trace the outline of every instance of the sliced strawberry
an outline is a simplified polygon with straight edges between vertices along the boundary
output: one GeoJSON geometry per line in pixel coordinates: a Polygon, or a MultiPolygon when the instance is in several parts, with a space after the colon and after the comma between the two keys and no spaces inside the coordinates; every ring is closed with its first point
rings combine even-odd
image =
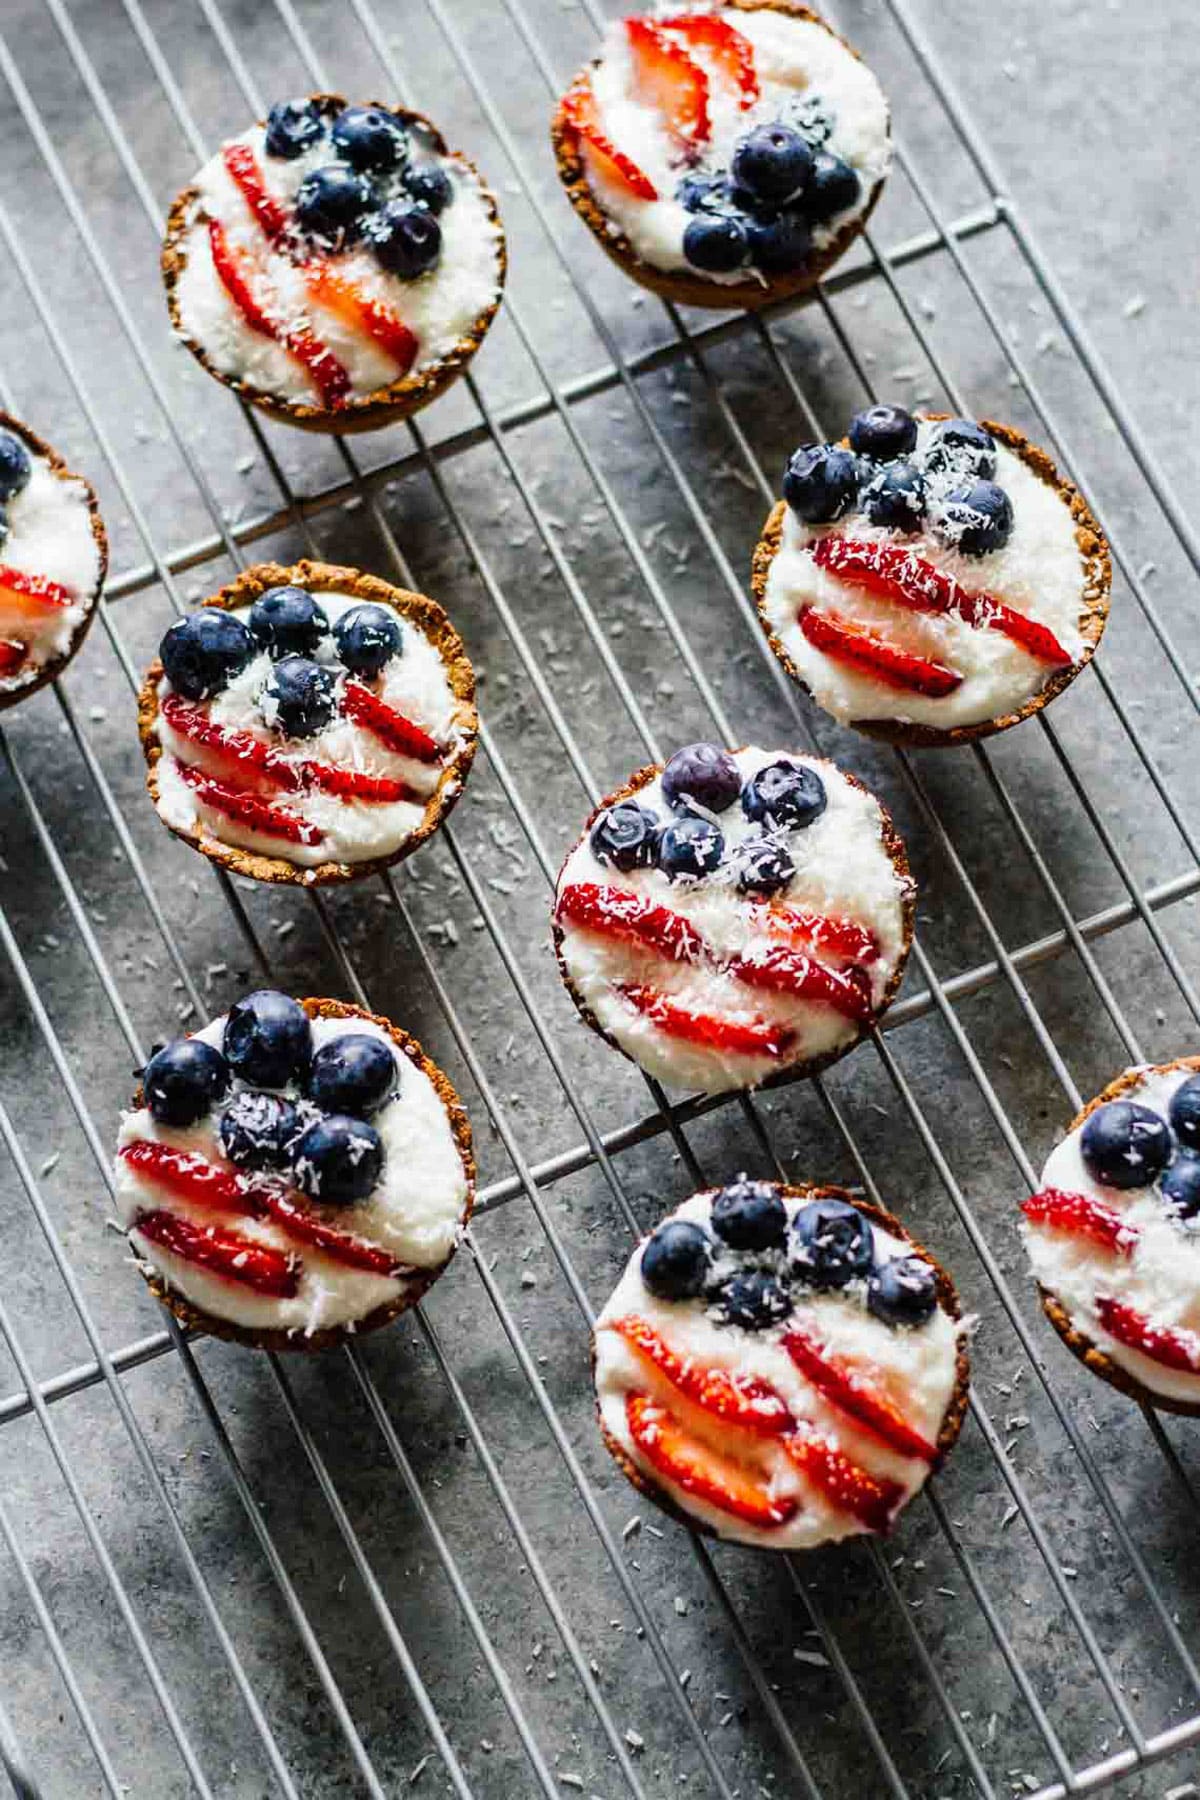
{"type": "Polygon", "coordinates": [[[798,622],[801,632],[813,646],[834,659],[845,663],[885,685],[935,698],[945,697],[961,685],[962,676],[952,669],[894,646],[868,629],[844,618],[835,612],[806,606],[799,611],[798,622]]]}
{"type": "Polygon", "coordinates": [[[297,792],[303,785],[300,768],[267,742],[249,732],[224,727],[214,722],[202,705],[190,702],[176,694],[167,694],[160,703],[163,720],[174,733],[231,765],[240,772],[252,771],[280,787],[297,792]]]}
{"type": "Polygon", "coordinates": [[[795,1422],[782,1398],[766,1381],[716,1368],[707,1368],[675,1353],[648,1322],[632,1314],[611,1322],[607,1328],[618,1332],[635,1350],[648,1359],[670,1384],[698,1407],[728,1423],[766,1437],[780,1436],[792,1430],[795,1422]]]}
{"type": "Polygon", "coordinates": [[[623,186],[635,197],[650,201],[658,199],[657,189],[633,160],[616,148],[600,128],[595,98],[589,79],[585,74],[566,94],[562,102],[562,116],[584,146],[597,173],[615,186],[623,186]]]}
{"type": "Polygon", "coordinates": [[[201,1265],[212,1273],[272,1297],[289,1298],[297,1293],[302,1265],[297,1257],[257,1243],[215,1226],[198,1226],[164,1209],[155,1209],[137,1214],[130,1228],[181,1259],[201,1265]]]}
{"type": "Polygon", "coordinates": [[[793,997],[825,1004],[857,1023],[866,1024],[872,1016],[871,998],[866,980],[857,970],[838,971],[802,953],[781,948],[770,952],[763,958],[734,958],[729,965],[729,973],[742,984],[764,991],[783,993],[793,997]]]}
{"type": "Polygon", "coordinates": [[[1127,1303],[1100,1295],[1095,1303],[1102,1327],[1117,1341],[1167,1368],[1190,1373],[1200,1373],[1200,1334],[1186,1329],[1156,1326],[1147,1316],[1127,1303]]]}
{"type": "Polygon", "coordinates": [[[931,1462],[936,1455],[936,1447],[909,1425],[893,1402],[868,1380],[852,1363],[829,1352],[814,1332],[795,1326],[783,1337],[783,1346],[799,1370],[826,1400],[901,1455],[931,1462]]]}
{"type": "Polygon", "coordinates": [[[701,1045],[718,1053],[777,1058],[784,1056],[796,1038],[792,1030],[761,1019],[748,1022],[740,1022],[693,1011],[674,1002],[658,991],[643,985],[620,983],[617,989],[634,1009],[649,1019],[654,1026],[665,1034],[701,1045]]]}
{"type": "Polygon", "coordinates": [[[890,1529],[895,1512],[905,1495],[904,1487],[886,1477],[877,1477],[854,1462],[814,1431],[802,1427],[783,1442],[788,1455],[811,1483],[837,1508],[850,1514],[872,1532],[885,1533],[890,1529]]]}
{"type": "Polygon", "coordinates": [[[708,954],[708,947],[703,937],[685,918],[666,907],[617,888],[591,883],[573,883],[563,889],[557,904],[557,918],[580,928],[634,942],[676,961],[704,961],[708,954]]]}
{"type": "Polygon", "coordinates": [[[75,597],[69,588],[44,576],[0,564],[0,619],[6,627],[18,627],[23,623],[35,624],[43,621],[56,610],[71,607],[75,597]]]}
{"type": "Polygon", "coordinates": [[[746,37],[715,12],[674,15],[657,21],[660,27],[681,37],[690,45],[703,49],[728,85],[738,92],[740,109],[745,110],[758,100],[760,92],[752,45],[746,37]]]}
{"type": "Polygon", "coordinates": [[[151,1140],[141,1140],[122,1147],[119,1156],[141,1176],[174,1195],[195,1204],[242,1214],[257,1214],[263,1210],[250,1184],[236,1171],[212,1162],[197,1153],[181,1151],[151,1140]]]}
{"type": "Polygon", "coordinates": [[[434,738],[381,699],[369,689],[354,681],[346,681],[342,696],[343,713],[369,731],[395,752],[424,763],[435,764],[441,761],[442,750],[434,738]]]}
{"type": "Polygon", "coordinates": [[[794,907],[763,905],[752,908],[753,922],[772,936],[792,942],[797,939],[815,949],[828,952],[842,960],[857,964],[871,964],[879,958],[880,946],[873,932],[851,920],[825,915],[794,907]]]}
{"type": "Polygon", "coordinates": [[[1136,1228],[1126,1223],[1118,1212],[1101,1202],[1081,1193],[1053,1188],[1047,1188],[1028,1197],[1022,1204],[1022,1211],[1031,1222],[1068,1234],[1085,1238],[1122,1256],[1132,1256],[1139,1234],[1136,1228]]]}
{"type": "Polygon", "coordinates": [[[1000,632],[1033,656],[1058,666],[1069,666],[1073,660],[1049,629],[1019,613],[987,593],[969,593],[954,578],[904,547],[827,535],[816,543],[811,554],[818,566],[839,577],[910,610],[935,614],[952,614],[972,626],[1000,632]]]}
{"type": "Polygon", "coordinates": [[[692,1496],[751,1525],[766,1528],[784,1525],[797,1509],[794,1500],[774,1498],[746,1465],[712,1448],[689,1434],[670,1411],[642,1393],[629,1393],[626,1402],[627,1423],[635,1443],[653,1468],[692,1496]]]}
{"type": "Polygon", "coordinates": [[[0,677],[10,676],[20,668],[28,653],[26,644],[15,640],[0,639],[0,677]]]}
{"type": "Polygon", "coordinates": [[[637,97],[659,111],[673,137],[686,148],[707,143],[711,130],[708,107],[708,81],[704,72],[681,45],[671,39],[659,24],[645,18],[628,18],[624,24],[633,59],[637,97]]]}
{"type": "Polygon", "coordinates": [[[424,805],[424,798],[401,781],[386,777],[377,777],[355,770],[306,761],[300,767],[305,785],[343,798],[390,804],[402,801],[424,805]]]}
{"type": "Polygon", "coordinates": [[[330,1258],[346,1265],[385,1277],[394,1278],[405,1272],[407,1267],[381,1247],[324,1222],[299,1198],[278,1182],[264,1181],[256,1185],[256,1193],[267,1213],[293,1237],[318,1249],[330,1258]]]}
{"type": "Polygon", "coordinates": [[[325,263],[308,263],[303,270],[309,293],[316,302],[337,314],[348,324],[373,341],[396,362],[400,378],[407,374],[416,358],[419,346],[418,337],[397,314],[381,302],[360,292],[352,282],[325,263]]]}
{"type": "Polygon", "coordinates": [[[288,326],[272,317],[267,302],[254,291],[252,273],[247,260],[231,245],[222,225],[217,220],[209,220],[209,236],[213,263],[219,278],[250,328],[280,344],[303,365],[317,389],[323,405],[334,408],[344,400],[351,386],[348,372],[332,352],[319,341],[307,325],[288,326]]]}
{"type": "Polygon", "coordinates": [[[277,837],[309,846],[320,844],[323,836],[321,830],[295,813],[269,803],[253,791],[210,776],[194,766],[178,762],[179,774],[194,791],[201,802],[260,835],[277,837]]]}
{"type": "Polygon", "coordinates": [[[290,224],[287,207],[269,192],[261,169],[253,152],[247,145],[236,143],[223,147],[222,158],[226,170],[238,188],[262,230],[272,242],[286,238],[290,224]]]}

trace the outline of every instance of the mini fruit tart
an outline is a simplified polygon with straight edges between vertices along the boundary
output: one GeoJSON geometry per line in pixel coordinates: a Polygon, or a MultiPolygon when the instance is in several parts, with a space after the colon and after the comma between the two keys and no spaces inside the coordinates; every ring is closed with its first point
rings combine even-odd
{"type": "Polygon", "coordinates": [[[376,428],[407,417],[437,397],[463,370],[485,337],[499,303],[506,267],[505,243],[494,198],[469,160],[449,150],[432,124],[420,114],[378,104],[348,105],[340,95],[320,94],[272,106],[266,121],[227,141],[171,206],[162,258],[169,310],[176,333],[210,373],[273,417],[314,430],[344,432],[376,428]]]}
{"type": "Polygon", "coordinates": [[[327,999],[296,1000],[275,990],[258,990],[200,1031],[158,1048],[145,1067],[133,1110],[123,1116],[116,1160],[116,1204],[142,1275],[183,1324],[263,1349],[321,1349],[385,1324],[415,1304],[449,1264],[475,1202],[470,1123],[450,1082],[407,1033],[358,1007],[327,999]]]}
{"type": "Polygon", "coordinates": [[[790,1187],[742,1176],[727,1187],[694,1194],[637,1247],[595,1326],[593,1364],[597,1408],[604,1442],[632,1484],[684,1523],[723,1538],[780,1551],[807,1549],[859,1535],[887,1533],[958,1437],[968,1398],[969,1364],[957,1295],[949,1277],[893,1216],[834,1187],[790,1187]]]}
{"type": "Polygon", "coordinates": [[[1042,451],[1009,426],[938,415],[912,415],[896,405],[877,404],[856,415],[842,443],[804,445],[793,454],[784,477],[784,498],[770,513],[753,559],[752,584],[762,621],[777,657],[820,706],[841,722],[894,743],[939,747],[970,741],[1008,728],[1038,711],[1072,682],[1095,653],[1107,619],[1112,578],[1107,544],[1085,500],[1042,451]]]}
{"type": "Polygon", "coordinates": [[[681,748],[665,766],[647,766],[597,807],[559,872],[552,930],[562,977],[586,1023],[655,1078],[678,1088],[716,1092],[752,1088],[783,1075],[812,1074],[847,1052],[880,1019],[900,985],[913,931],[914,892],[902,843],[886,810],[857,779],[820,758],[748,747],[731,752],[710,743],[681,748]]]}
{"type": "Polygon", "coordinates": [[[1041,1189],[1023,1203],[1025,1243],[1047,1316],[1073,1353],[1095,1374],[1145,1405],[1200,1417],[1200,1056],[1156,1066],[1131,1068],[1114,1081],[1075,1118],[1043,1168],[1041,1189]]]}
{"type": "Polygon", "coordinates": [[[597,57],[580,73],[560,102],[551,127],[559,175],[576,210],[609,255],[632,279],[669,300],[698,306],[755,308],[811,289],[862,230],[881,190],[892,159],[888,107],[877,80],[854,51],[811,11],[788,0],[731,0],[729,5],[627,18],[611,25],[597,57]]]}
{"type": "Polygon", "coordinates": [[[213,860],[254,879],[310,885],[360,879],[406,857],[429,837],[457,801],[474,757],[477,734],[473,671],[459,636],[436,602],[352,569],[304,561],[292,567],[258,564],[167,630],[139,694],[139,731],[148,767],[147,785],[160,817],[170,829],[213,860]]]}
{"type": "Polygon", "coordinates": [[[107,569],[107,539],[93,488],[85,479],[70,472],[61,457],[21,422],[0,412],[0,711],[17,703],[59,675],[81,645],[91,623],[107,569]]]}

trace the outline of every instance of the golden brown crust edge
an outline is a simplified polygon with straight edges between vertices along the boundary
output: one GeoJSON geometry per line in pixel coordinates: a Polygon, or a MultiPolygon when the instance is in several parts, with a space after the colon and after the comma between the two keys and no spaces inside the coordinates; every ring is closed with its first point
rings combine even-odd
{"type": "MultiPolygon", "coordinates": [[[[810,757],[813,761],[833,767],[841,777],[876,801],[882,816],[881,839],[896,872],[902,890],[903,936],[897,963],[872,1019],[844,1046],[807,1061],[790,1063],[751,1091],[762,1091],[803,1078],[814,1076],[852,1052],[878,1024],[894,1000],[903,979],[915,931],[916,890],[903,842],[886,806],[860,779],[828,758],[810,757]]],[[[625,785],[599,801],[589,814],[582,831],[568,849],[559,868],[551,910],[552,940],[560,976],[584,1023],[616,1051],[640,1068],[636,1061],[599,1022],[578,992],[567,969],[562,947],[564,934],[555,917],[558,891],[567,862],[603,810],[633,796],[663,771],[664,764],[649,764],[638,770],[625,785]]]]}
{"type": "MultiPolygon", "coordinates": [[[[154,1295],[184,1327],[262,1351],[311,1353],[337,1347],[387,1325],[417,1304],[453,1259],[457,1244],[443,1262],[412,1277],[401,1296],[354,1323],[353,1330],[341,1326],[323,1329],[309,1335],[278,1330],[253,1331],[206,1313],[169,1287],[164,1278],[138,1261],[139,1271],[154,1295]]],[[[322,998],[307,998],[301,1002],[311,1018],[343,1018],[370,1021],[386,1031],[403,1056],[418,1066],[431,1081],[445,1109],[462,1160],[467,1183],[467,1200],[460,1220],[464,1230],[469,1223],[475,1204],[476,1169],[471,1129],[467,1113],[447,1076],[427,1055],[418,1041],[386,1018],[351,1003],[322,998]]],[[[135,1108],[144,1104],[140,1087],[133,1099],[135,1108]]]]}
{"type": "MultiPolygon", "coordinates": [[[[1019,456],[1038,478],[1055,490],[1071,512],[1084,575],[1079,627],[1086,642],[1078,658],[1069,668],[1059,670],[1020,709],[997,718],[948,729],[889,720],[851,720],[851,728],[896,746],[929,748],[952,747],[985,738],[1008,729],[1039,712],[1076,679],[1095,654],[1107,622],[1111,599],[1111,563],[1109,546],[1089,506],[1074,484],[1060,473],[1047,453],[1014,428],[987,419],[980,421],[995,438],[1019,456]]],[[[780,499],[770,513],[752,557],[751,584],[760,622],[776,657],[804,692],[812,694],[766,616],[765,603],[769,570],[781,543],[786,503],[780,499]]],[[[951,415],[925,412],[921,417],[937,420],[951,415]]]]}
{"type": "Polygon", "coordinates": [[[97,576],[82,619],[65,651],[45,664],[34,679],[14,689],[0,692],[0,713],[18,704],[57,678],[80,649],[96,614],[108,567],[108,541],[94,488],[88,480],[70,469],[63,458],[24,422],[9,414],[0,411],[0,429],[6,429],[21,439],[30,450],[47,461],[57,478],[79,482],[86,492],[91,532],[97,548],[99,563],[97,576]]]}
{"type": "MultiPolygon", "coordinates": [[[[440,605],[426,596],[400,588],[356,569],[305,560],[290,566],[268,563],[253,565],[202,604],[232,609],[249,604],[269,586],[292,584],[307,588],[337,588],[361,600],[385,605],[419,626],[438,651],[457,702],[455,722],[464,740],[447,761],[419,826],[399,848],[388,856],[350,864],[333,861],[302,867],[281,857],[269,857],[223,843],[201,824],[193,831],[166,827],[201,853],[232,872],[259,881],[308,887],[365,879],[408,857],[432,835],[460,798],[476,752],[478,737],[474,671],[460,636],[440,605]]],[[[147,765],[147,789],[158,810],[157,765],[163,750],[157,736],[158,686],[164,671],[157,657],[148,669],[138,696],[138,732],[147,765]]]]}
{"type": "MultiPolygon", "coordinates": [[[[783,1185],[783,1193],[806,1201],[827,1196],[847,1201],[876,1225],[901,1239],[935,1270],[939,1305],[953,1320],[962,1320],[962,1311],[954,1282],[936,1258],[911,1235],[896,1216],[837,1185],[783,1185]]],[[[602,1441],[629,1483],[670,1517],[692,1531],[727,1542],[745,1542],[734,1538],[723,1538],[712,1526],[679,1506],[666,1490],[636,1464],[603,1422],[597,1395],[594,1407],[602,1441]]],[[[937,1441],[937,1454],[929,1470],[929,1476],[937,1473],[959,1436],[969,1399],[970,1362],[965,1333],[960,1331],[957,1348],[955,1385],[942,1420],[937,1441]]],[[[591,1355],[593,1389],[595,1382],[595,1336],[593,1332],[591,1355]]],[[[747,1544],[743,1546],[772,1553],[769,1545],[747,1544]]]]}
{"type": "MultiPolygon", "coordinates": [[[[1200,1400],[1190,1402],[1163,1396],[1146,1387],[1112,1358],[1074,1324],[1055,1294],[1038,1282],[1039,1296],[1046,1316],[1068,1348],[1092,1373],[1141,1405],[1185,1416],[1200,1417],[1200,1400]]],[[[1086,1105],[1071,1122],[1064,1136],[1074,1133],[1094,1111],[1134,1089],[1150,1074],[1166,1074],[1182,1068],[1194,1073],[1200,1072],[1200,1056],[1176,1058],[1167,1063],[1127,1069],[1086,1105]]]]}
{"type": "MultiPolygon", "coordinates": [[[[840,229],[831,242],[802,269],[789,275],[725,284],[680,271],[661,271],[642,259],[624,233],[619,232],[592,192],[573,129],[564,117],[561,99],[551,121],[551,136],[559,178],[573,206],[609,258],[632,280],[666,300],[682,305],[732,310],[755,310],[809,293],[863,232],[882,193],[886,176],[877,181],[862,212],[840,229]]],[[[772,10],[820,25],[860,62],[859,52],[810,9],[794,0],[726,0],[727,5],[745,12],[772,10]]]]}
{"type": "MultiPolygon", "coordinates": [[[[304,402],[287,402],[215,367],[204,348],[182,328],[176,288],[187,261],[184,239],[200,196],[194,184],[177,194],[168,215],[160,262],[172,326],[177,337],[212,377],[272,418],[310,431],[343,435],[377,429],[403,421],[434,401],[462,374],[487,335],[502,299],[507,272],[507,247],[496,199],[474,163],[461,153],[448,151],[441,133],[425,115],[408,108],[369,101],[393,112],[408,124],[417,123],[427,131],[435,149],[472,174],[480,186],[490,216],[497,229],[496,295],[450,352],[427,368],[335,409],[304,402]]],[[[347,103],[342,95],[317,93],[308,97],[320,105],[340,108],[347,103]]]]}

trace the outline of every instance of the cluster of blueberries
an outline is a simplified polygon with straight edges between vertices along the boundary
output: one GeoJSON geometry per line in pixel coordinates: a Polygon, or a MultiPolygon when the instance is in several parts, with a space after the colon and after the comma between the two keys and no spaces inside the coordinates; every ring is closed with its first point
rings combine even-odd
{"type": "Polygon", "coordinates": [[[626,872],[643,867],[658,867],[670,880],[703,878],[717,871],[725,856],[725,837],[712,815],[727,811],[739,798],[743,815],[765,828],[740,840],[732,853],[732,872],[739,891],[765,897],[785,887],[795,874],[795,865],[780,831],[808,826],[824,812],[828,796],[819,774],[806,765],[783,758],[764,766],[744,782],[734,756],[715,744],[697,743],[678,750],[664,767],[660,790],[673,816],[665,825],[654,811],[635,800],[625,800],[602,811],[590,830],[589,844],[596,859],[626,872]]]}
{"type": "Polygon", "coordinates": [[[1014,513],[1009,495],[994,479],[997,467],[996,443],[987,428],[970,419],[954,418],[936,423],[922,451],[917,453],[918,421],[902,407],[879,403],[855,415],[848,430],[849,448],[836,444],[807,444],[796,450],[789,462],[783,484],[784,498],[797,517],[809,524],[830,524],[857,508],[869,523],[911,535],[927,524],[939,541],[975,557],[1001,549],[1011,535],[1014,513]]]}
{"type": "Polygon", "coordinates": [[[402,632],[396,616],[383,606],[364,602],[346,610],[331,628],[324,610],[307,590],[288,584],[266,590],[252,604],[248,623],[220,607],[204,607],[171,625],[160,642],[160,655],[165,673],[176,691],[191,701],[209,698],[222,691],[255,657],[266,650],[274,667],[258,701],[269,724],[290,738],[310,738],[329,724],[335,713],[338,669],[314,659],[319,645],[331,635],[342,667],[359,676],[375,677],[402,648],[402,632]]]}
{"type": "Polygon", "coordinates": [[[811,230],[855,205],[861,192],[858,175],[849,164],[823,147],[832,129],[832,121],[809,103],[800,104],[790,118],[757,125],[737,142],[727,169],[696,169],[683,176],[675,197],[694,216],[684,231],[683,250],[688,263],[703,272],[726,274],[750,265],[767,275],[785,275],[805,267],[811,255],[811,230]]]}
{"type": "Polygon", "coordinates": [[[332,160],[306,174],[297,190],[294,203],[296,224],[303,236],[329,250],[341,251],[362,240],[368,243],[380,264],[392,274],[411,280],[435,266],[441,253],[442,234],[438,216],[454,199],[453,184],[432,143],[425,143],[419,161],[413,158],[414,142],[422,137],[419,127],[380,107],[360,106],[330,109],[310,100],[277,102],[268,115],[264,146],[268,156],[291,161],[328,140],[332,160]]]}
{"type": "Polygon", "coordinates": [[[753,1332],[783,1323],[806,1292],[836,1292],[855,1282],[864,1283],[867,1308],[889,1326],[921,1326],[937,1306],[937,1276],[931,1265],[918,1256],[878,1257],[872,1225],[853,1205],[830,1196],[801,1205],[790,1222],[780,1185],[741,1177],[718,1192],[711,1203],[711,1233],[698,1223],[676,1219],[666,1221],[651,1234],[642,1251],[641,1276],[649,1292],[663,1301],[705,1300],[721,1321],[753,1332]]]}
{"type": "Polygon", "coordinates": [[[1166,1119],[1151,1108],[1136,1102],[1121,1100],[1108,1103],[1090,1115],[1080,1135],[1080,1153],[1086,1169],[1097,1183],[1123,1191],[1157,1184],[1165,1208],[1189,1229],[1200,1229],[1200,1075],[1193,1075],[1181,1084],[1172,1097],[1166,1119]]]}
{"type": "Polygon", "coordinates": [[[9,522],[4,507],[25,489],[32,475],[32,463],[27,448],[18,436],[6,430],[0,430],[0,546],[8,538],[9,522]]]}
{"type": "Polygon", "coordinates": [[[286,1174],[299,1189],[316,1200],[345,1206],[366,1198],[378,1182],[385,1158],[380,1135],[368,1121],[398,1092],[399,1068],[392,1050],[379,1038],[363,1032],[340,1033],[314,1051],[310,1019],[296,1000],[276,990],[258,990],[235,1003],[226,1018],[221,1050],[197,1037],[180,1038],[157,1050],[141,1073],[145,1102],[155,1121],[180,1129],[196,1123],[224,1101],[235,1076],[244,1085],[225,1104],[216,1128],[223,1152],[236,1167],[260,1173],[286,1174]]]}

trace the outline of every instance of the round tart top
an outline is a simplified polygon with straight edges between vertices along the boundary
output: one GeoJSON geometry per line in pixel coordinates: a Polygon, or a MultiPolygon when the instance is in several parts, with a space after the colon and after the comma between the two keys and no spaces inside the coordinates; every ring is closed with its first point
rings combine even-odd
{"type": "Polygon", "coordinates": [[[562,867],[556,891],[555,926],[562,970],[584,1015],[650,1074],[675,1086],[712,1092],[751,1087],[791,1066],[829,1059],[854,1044],[898,986],[910,929],[911,889],[902,847],[882,806],[865,788],[830,762],[796,753],[696,744],[678,751],[662,770],[649,767],[599,807],[562,867]]]}
{"type": "Polygon", "coordinates": [[[245,1331],[305,1337],[389,1316],[418,1295],[455,1250],[473,1191],[469,1128],[452,1089],[412,1039],[356,1007],[325,1000],[297,1001],[275,990],[258,990],[194,1035],[161,1047],[143,1070],[137,1109],[123,1116],[117,1159],[116,1204],[138,1258],[172,1292],[207,1316],[245,1331]]]}
{"type": "Polygon", "coordinates": [[[588,183],[601,208],[644,262],[662,271],[686,271],[719,284],[769,280],[801,271],[867,208],[890,163],[889,109],[871,70],[819,20],[799,9],[766,5],[648,15],[613,23],[598,56],[563,99],[561,117],[580,145],[588,183]]]}
{"type": "Polygon", "coordinates": [[[95,499],[89,483],[69,473],[55,454],[17,422],[0,413],[0,697],[35,683],[47,665],[66,655],[96,599],[105,564],[103,533],[94,517],[95,499]]]}
{"type": "Polygon", "coordinates": [[[1107,567],[1084,504],[1043,455],[1008,428],[964,419],[915,417],[898,406],[879,404],[855,416],[843,444],[804,445],[794,453],[785,476],[782,523],[767,532],[771,557],[760,599],[764,619],[800,679],[824,709],[843,722],[896,721],[947,730],[1007,719],[1089,656],[1102,627],[1107,567]]]}
{"type": "Polygon", "coordinates": [[[466,159],[447,153],[440,137],[420,115],[375,105],[346,105],[338,95],[275,104],[265,122],[224,143],[177,204],[164,257],[177,329],[219,373],[284,402],[335,411],[419,375],[487,326],[503,278],[503,240],[491,195],[466,159]]]}
{"type": "Polygon", "coordinates": [[[611,1445],[677,1508],[723,1537],[781,1550],[808,1548],[867,1532],[886,1532],[956,1435],[966,1388],[966,1367],[956,1299],[950,1282],[889,1216],[852,1200],[838,1188],[791,1188],[741,1177],[728,1187],[699,1193],[683,1203],[638,1247],[598,1319],[595,1334],[595,1384],[600,1418],[611,1445]]]}
{"type": "Polygon", "coordinates": [[[1041,1190],[1024,1203],[1024,1235],[1035,1277],[1066,1315],[1068,1324],[1153,1396],[1200,1405],[1200,1059],[1190,1058],[1168,1065],[1130,1070],[1087,1108],[1051,1154],[1043,1170],[1041,1190]]]}

